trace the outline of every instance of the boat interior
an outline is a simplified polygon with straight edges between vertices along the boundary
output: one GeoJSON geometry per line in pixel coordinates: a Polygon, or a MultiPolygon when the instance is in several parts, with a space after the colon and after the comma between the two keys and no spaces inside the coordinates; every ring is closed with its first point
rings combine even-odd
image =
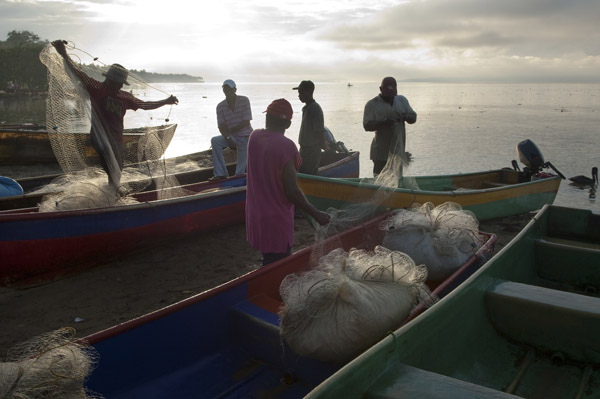
{"type": "Polygon", "coordinates": [[[541,217],[539,213],[522,233],[463,287],[430,310],[413,325],[397,331],[396,339],[403,342],[381,375],[372,381],[364,398],[438,398],[437,393],[444,392],[443,398],[545,398],[600,398],[600,215],[586,211],[546,206],[541,217]]]}
{"type": "MultiPolygon", "coordinates": [[[[181,310],[167,314],[148,324],[141,324],[133,330],[114,335],[107,341],[92,342],[100,353],[101,367],[93,373],[88,385],[90,389],[112,398],[147,397],[251,398],[301,398],[341,366],[295,355],[280,334],[278,312],[283,303],[278,290],[280,283],[287,274],[300,272],[310,264],[311,253],[303,250],[293,256],[293,261],[280,263],[278,267],[248,279],[244,283],[207,292],[195,305],[181,304],[181,310]],[[158,344],[162,353],[166,351],[166,359],[147,373],[135,370],[133,376],[116,376],[114,370],[121,366],[120,354],[110,353],[110,346],[121,346],[118,341],[131,342],[127,349],[131,356],[142,355],[142,361],[150,355],[142,350],[151,346],[146,339],[161,339],[158,344]],[[156,322],[163,326],[174,326],[178,336],[167,338],[190,343],[184,354],[178,342],[169,343],[156,336],[156,327],[156,322]]],[[[382,215],[366,227],[355,228],[341,240],[324,241],[322,250],[326,253],[341,246],[347,250],[352,247],[370,249],[381,240],[384,233],[376,227],[387,215],[382,215]]],[[[436,295],[442,295],[450,291],[480,266],[485,256],[473,257],[454,275],[443,283],[433,282],[430,287],[436,295]]],[[[490,254],[496,236],[483,233],[488,240],[481,253],[490,254]]],[[[418,306],[411,313],[412,318],[425,310],[425,306],[418,306]]]]}

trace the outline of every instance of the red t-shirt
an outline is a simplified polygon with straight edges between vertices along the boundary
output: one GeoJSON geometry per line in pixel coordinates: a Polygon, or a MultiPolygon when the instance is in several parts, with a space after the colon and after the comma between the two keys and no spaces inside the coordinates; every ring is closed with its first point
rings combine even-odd
{"type": "Polygon", "coordinates": [[[92,125],[91,134],[93,135],[101,129],[117,143],[122,143],[122,139],[124,127],[123,121],[125,114],[128,109],[137,110],[142,102],[130,93],[123,90],[114,91],[109,89],[105,84],[91,78],[84,83],[89,93],[92,105],[92,125]]]}
{"type": "Polygon", "coordinates": [[[279,132],[273,132],[263,129],[257,129],[252,132],[248,143],[246,217],[246,225],[247,239],[252,247],[264,253],[283,253],[294,244],[294,205],[286,197],[283,186],[283,170],[288,161],[294,160],[296,171],[300,167],[301,160],[298,150],[294,142],[279,132]]]}

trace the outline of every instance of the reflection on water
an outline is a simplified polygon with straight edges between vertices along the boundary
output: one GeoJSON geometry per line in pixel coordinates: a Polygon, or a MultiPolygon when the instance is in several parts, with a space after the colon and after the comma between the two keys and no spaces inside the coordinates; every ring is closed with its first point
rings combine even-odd
{"type": "Polygon", "coordinates": [[[29,96],[0,96],[0,124],[10,124],[33,123],[45,125],[45,96],[39,96],[31,97],[29,96]]]}

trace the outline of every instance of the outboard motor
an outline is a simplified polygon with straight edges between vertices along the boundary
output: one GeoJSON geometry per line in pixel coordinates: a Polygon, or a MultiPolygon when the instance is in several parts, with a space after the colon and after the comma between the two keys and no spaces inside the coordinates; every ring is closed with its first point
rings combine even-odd
{"type": "Polygon", "coordinates": [[[340,141],[336,141],[331,131],[326,127],[325,128],[325,137],[329,145],[330,150],[337,153],[341,153],[348,154],[349,152],[347,148],[345,147],[344,143],[340,141]]]}
{"type": "Polygon", "coordinates": [[[544,166],[544,158],[541,152],[537,146],[533,141],[527,139],[517,144],[517,151],[520,161],[526,166],[526,170],[532,175],[539,172],[544,166]]]}
{"type": "MultiPolygon", "coordinates": [[[[542,173],[542,168],[550,168],[556,172],[562,179],[565,179],[564,175],[560,172],[549,162],[545,162],[542,153],[534,142],[529,139],[527,139],[517,144],[517,152],[519,159],[525,166],[520,181],[527,181],[537,174],[542,173]]],[[[514,169],[520,171],[516,162],[513,159],[512,164],[514,169]]]]}

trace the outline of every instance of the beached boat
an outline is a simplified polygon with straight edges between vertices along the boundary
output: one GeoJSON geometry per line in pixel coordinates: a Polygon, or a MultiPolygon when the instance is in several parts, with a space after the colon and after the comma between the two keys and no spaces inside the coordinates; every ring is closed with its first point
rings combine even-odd
{"type": "MultiPolygon", "coordinates": [[[[371,249],[382,240],[384,233],[377,227],[388,215],[384,214],[364,224],[348,230],[323,242],[301,250],[286,258],[261,268],[225,284],[165,308],[92,335],[86,338],[98,351],[99,361],[86,385],[91,390],[111,398],[141,397],[146,398],[300,398],[341,366],[297,356],[280,337],[278,310],[283,302],[278,291],[283,277],[308,269],[313,251],[343,247],[346,251],[353,247],[371,249]]],[[[482,233],[487,243],[455,273],[444,281],[428,283],[437,295],[444,296],[477,269],[493,248],[496,236],[482,233]]],[[[425,306],[418,306],[412,311],[411,318],[425,310],[425,306]]]]}
{"type": "Polygon", "coordinates": [[[428,176],[406,176],[401,179],[397,188],[374,185],[374,179],[330,179],[303,175],[299,175],[299,185],[310,201],[318,208],[323,210],[329,208],[344,209],[354,204],[367,204],[377,213],[389,208],[407,208],[414,204],[423,204],[429,202],[436,206],[446,202],[456,202],[464,209],[472,211],[479,220],[484,220],[520,214],[540,209],[547,204],[552,204],[558,191],[561,179],[566,179],[550,162],[546,162],[538,147],[528,138],[517,145],[517,154],[524,167],[522,172],[516,160],[512,161],[512,168],[450,175],[428,176]]]}
{"type": "MultiPolygon", "coordinates": [[[[174,177],[180,184],[185,185],[205,181],[213,176],[213,166],[201,167],[209,159],[212,165],[210,150],[176,157],[164,160],[167,172],[166,177],[174,177]],[[200,162],[200,166],[191,170],[186,169],[177,173],[178,166],[189,162],[200,162]]],[[[47,175],[16,179],[25,192],[21,195],[0,197],[0,210],[35,207],[48,192],[39,189],[64,175],[60,174],[47,175]]],[[[359,177],[359,152],[324,152],[321,161],[321,166],[318,172],[320,176],[346,178],[359,177]]],[[[226,151],[226,165],[230,175],[234,175],[236,165],[235,152],[226,151]]],[[[149,178],[148,190],[154,189],[154,182],[149,178]]],[[[146,164],[140,164],[141,170],[146,169],[146,164]]]]}
{"type": "MultiPolygon", "coordinates": [[[[2,258],[0,265],[0,286],[23,287],[45,283],[106,261],[156,240],[171,238],[176,235],[207,231],[243,222],[245,214],[246,179],[244,175],[221,180],[197,182],[161,191],[148,191],[133,195],[138,204],[51,212],[40,212],[37,206],[0,211],[0,251],[2,258]],[[158,199],[160,194],[163,198],[171,192],[170,199],[158,199]]],[[[339,154],[323,161],[339,159],[318,169],[325,175],[358,175],[358,153],[348,155],[339,154]]]]}
{"type": "MultiPolygon", "coordinates": [[[[20,125],[0,125],[0,165],[19,165],[57,163],[56,157],[51,144],[50,135],[55,133],[50,133],[42,126],[31,124],[24,124],[20,125]]],[[[127,153],[138,155],[137,146],[139,141],[150,133],[157,135],[165,151],[175,132],[174,124],[146,128],[124,129],[123,140],[127,153]]],[[[94,161],[99,158],[91,143],[89,133],[60,133],[64,135],[68,135],[84,149],[87,159],[94,161]]],[[[154,151],[153,155],[160,157],[164,153],[154,151]]],[[[125,162],[134,162],[138,160],[125,158],[125,162]]]]}
{"type": "Polygon", "coordinates": [[[559,176],[545,174],[523,181],[523,172],[507,169],[451,175],[409,177],[418,184],[418,189],[381,187],[373,184],[373,179],[335,179],[299,174],[299,186],[313,205],[322,210],[331,207],[341,209],[357,203],[370,203],[379,207],[379,212],[389,208],[405,208],[415,204],[430,202],[437,205],[450,201],[460,204],[464,209],[472,211],[479,220],[483,220],[520,214],[539,209],[546,204],[551,204],[555,199],[561,180],[559,176]]]}
{"type": "Polygon", "coordinates": [[[417,319],[397,330],[355,359],[309,394],[306,398],[507,398],[600,398],[598,379],[600,369],[600,215],[584,210],[546,205],[514,239],[462,285],[417,319]]]}

